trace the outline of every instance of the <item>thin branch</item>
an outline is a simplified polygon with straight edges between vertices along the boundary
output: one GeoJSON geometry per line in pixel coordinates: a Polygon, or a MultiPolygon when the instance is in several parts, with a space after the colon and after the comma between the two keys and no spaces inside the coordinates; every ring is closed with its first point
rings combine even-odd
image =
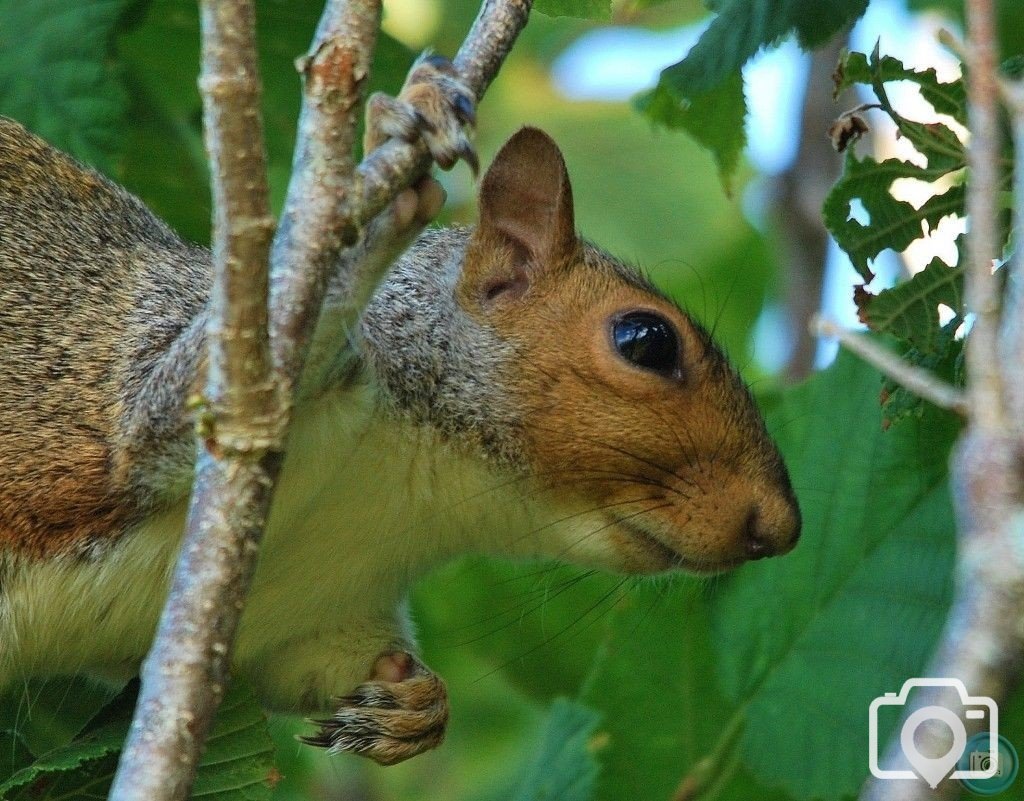
{"type": "MultiPolygon", "coordinates": [[[[356,241],[360,227],[430,167],[424,146],[388,142],[357,169],[351,154],[380,13],[380,0],[328,0],[309,53],[299,64],[305,83],[293,173],[280,226],[270,248],[273,225],[268,210],[252,0],[202,0],[204,119],[214,178],[215,220],[215,287],[211,305],[206,410],[200,417],[201,450],[189,513],[188,529],[153,649],[144,666],[142,691],[111,795],[115,801],[183,801],[188,797],[203,741],[226,684],[232,646],[252,574],[273,490],[281,467],[291,402],[332,269],[352,272],[353,282],[376,280],[359,269],[370,253],[342,254],[343,247],[356,241]],[[267,318],[268,246],[270,250],[269,322],[267,318]]],[[[533,0],[487,0],[454,63],[480,98],[526,22],[533,0]]],[[[354,296],[366,292],[365,287],[352,286],[354,296]]]]}
{"type": "Polygon", "coordinates": [[[289,386],[298,377],[332,268],[337,264],[342,247],[355,243],[362,211],[354,155],[355,137],[381,13],[381,0],[328,0],[309,53],[297,64],[304,78],[304,91],[292,174],[271,259],[271,339],[276,365],[289,386]]]}
{"type": "Polygon", "coordinates": [[[997,344],[999,320],[999,286],[993,274],[993,262],[999,257],[998,228],[998,203],[1000,136],[997,76],[997,59],[992,0],[968,0],[966,6],[968,33],[966,60],[971,140],[968,150],[969,179],[967,205],[970,233],[967,244],[967,263],[965,279],[966,308],[977,316],[966,344],[967,371],[971,377],[968,389],[977,425],[990,430],[999,428],[1004,420],[1001,397],[1002,383],[997,344]]]}
{"type": "MultiPolygon", "coordinates": [[[[303,311],[319,308],[329,271],[339,257],[341,245],[351,245],[364,223],[382,211],[395,196],[425,174],[431,164],[427,148],[420,140],[412,143],[390,140],[364,158],[356,169],[355,186],[361,187],[359,198],[337,192],[333,199],[313,181],[302,191],[298,183],[309,179],[294,175],[290,185],[278,239],[274,244],[271,304],[273,309],[271,338],[275,348],[275,360],[287,375],[294,377],[300,372],[302,357],[316,322],[316,317],[303,311]],[[292,231],[290,223],[300,213],[304,216],[310,213],[310,196],[311,192],[319,215],[326,216],[340,204],[343,208],[336,222],[334,236],[320,244],[292,231]],[[304,246],[313,253],[307,263],[316,265],[316,278],[293,288],[286,287],[280,277],[284,265],[296,263],[304,246]]],[[[481,99],[527,21],[534,0],[485,0],[476,19],[453,62],[463,83],[481,99]]],[[[300,143],[307,113],[311,116],[322,112],[304,106],[300,129],[300,143]]],[[[302,66],[306,73],[321,48],[314,47],[302,66]]],[[[351,262],[346,268],[356,273],[358,265],[351,262]]],[[[373,280],[374,276],[364,276],[363,280],[373,280]]],[[[297,154],[296,166],[303,157],[297,154]]],[[[364,28],[359,35],[368,36],[364,28]]]]}
{"type": "Polygon", "coordinates": [[[255,15],[251,0],[204,0],[201,6],[203,65],[200,87],[203,98],[206,144],[210,155],[215,211],[213,245],[214,280],[208,329],[208,370],[197,476],[182,553],[174,575],[170,602],[162,615],[156,640],[142,671],[143,684],[133,724],[110,795],[116,801],[188,798],[201,748],[228,679],[230,651],[270,499],[265,455],[281,450],[283,414],[271,368],[267,334],[267,262],[274,225],[270,215],[260,106],[261,92],[255,38],[255,15]]]}
{"type": "MultiPolygon", "coordinates": [[[[482,98],[527,20],[534,0],[485,0],[469,33],[453,62],[459,72],[462,83],[474,91],[478,100],[482,98]]],[[[358,170],[363,185],[362,206],[363,219],[368,219],[381,211],[395,194],[408,186],[424,173],[429,163],[425,146],[419,142],[412,144],[391,140],[366,157],[358,170]]]]}
{"type": "Polygon", "coordinates": [[[929,371],[911,364],[866,336],[842,327],[832,321],[819,317],[812,318],[811,328],[817,335],[836,339],[848,350],[873,366],[886,376],[915,394],[941,408],[952,411],[964,417],[968,414],[967,398],[963,392],[942,380],[929,371]]]}

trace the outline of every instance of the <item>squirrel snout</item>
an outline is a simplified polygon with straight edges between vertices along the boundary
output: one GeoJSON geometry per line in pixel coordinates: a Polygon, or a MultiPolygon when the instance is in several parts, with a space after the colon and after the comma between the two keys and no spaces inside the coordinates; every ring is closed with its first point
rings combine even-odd
{"type": "Polygon", "coordinates": [[[788,508],[769,510],[760,505],[754,505],[748,513],[743,524],[742,536],[744,549],[749,559],[756,560],[786,553],[794,548],[799,538],[801,530],[801,521],[798,508],[794,504],[788,508]]]}

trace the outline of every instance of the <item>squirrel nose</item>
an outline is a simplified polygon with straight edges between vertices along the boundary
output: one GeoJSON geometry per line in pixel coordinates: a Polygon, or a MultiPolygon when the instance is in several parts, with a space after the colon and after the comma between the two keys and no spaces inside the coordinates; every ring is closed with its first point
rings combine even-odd
{"type": "Polygon", "coordinates": [[[788,551],[794,546],[799,536],[799,523],[795,531],[773,531],[770,525],[764,520],[758,507],[753,506],[744,521],[743,536],[743,544],[748,558],[752,560],[758,560],[788,551]]]}

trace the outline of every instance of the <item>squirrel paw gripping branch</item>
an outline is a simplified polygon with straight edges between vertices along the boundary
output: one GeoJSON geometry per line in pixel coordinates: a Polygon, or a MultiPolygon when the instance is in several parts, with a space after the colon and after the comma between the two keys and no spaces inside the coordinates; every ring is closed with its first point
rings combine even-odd
{"type": "MultiPolygon", "coordinates": [[[[427,230],[396,261],[362,309],[354,310],[344,287],[329,288],[296,404],[286,459],[234,655],[234,670],[250,679],[270,709],[318,715],[319,730],[305,741],[392,764],[439,744],[449,713],[444,683],[419,662],[401,602],[414,580],[433,567],[463,553],[547,557],[634,574],[679,570],[713,572],[793,548],[801,519],[784,464],[744,383],[703,328],[630,268],[576,235],[569,177],[556,143],[539,130],[524,127],[505,144],[481,181],[477,227],[427,230]]],[[[0,684],[67,673],[120,678],[136,673],[153,636],[185,520],[195,449],[185,401],[201,372],[211,277],[209,252],[182,241],[131,195],[8,120],[0,122],[0,684]]],[[[429,56],[421,61],[398,99],[371,101],[368,147],[390,136],[424,136],[439,163],[476,159],[465,135],[474,108],[443,61],[429,56]]],[[[365,228],[363,249],[382,233],[409,242],[440,206],[440,190],[428,180],[365,228]]]]}

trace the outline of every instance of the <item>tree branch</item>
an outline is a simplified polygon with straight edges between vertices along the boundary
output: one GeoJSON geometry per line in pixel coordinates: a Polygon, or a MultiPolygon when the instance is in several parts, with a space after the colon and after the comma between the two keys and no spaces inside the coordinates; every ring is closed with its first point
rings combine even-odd
{"type": "Polygon", "coordinates": [[[298,377],[332,267],[336,266],[342,247],[356,242],[362,207],[354,157],[355,136],[381,13],[381,0],[328,0],[309,53],[296,64],[304,78],[304,92],[292,173],[271,258],[271,338],[275,363],[289,386],[298,377]]]}
{"type": "MultiPolygon", "coordinates": [[[[274,486],[281,467],[290,407],[331,271],[342,268],[361,282],[377,280],[358,271],[366,251],[343,258],[342,248],[355,242],[363,221],[382,211],[395,195],[427,171],[430,162],[423,144],[387,143],[356,169],[353,156],[354,139],[380,13],[380,0],[328,0],[309,54],[298,63],[305,81],[293,172],[280,225],[270,247],[273,224],[268,209],[252,0],[202,0],[204,122],[215,187],[214,286],[208,332],[208,377],[199,428],[200,452],[186,534],[154,645],[144,665],[141,696],[110,797],[116,801],[184,801],[189,795],[202,745],[227,681],[232,646],[252,576],[274,486]]],[[[479,98],[487,88],[527,20],[532,0],[487,0],[454,63],[479,98]]]]}
{"type": "MultiPolygon", "coordinates": [[[[478,101],[482,98],[526,22],[534,0],[484,0],[480,11],[466,39],[453,61],[464,84],[475,92],[478,101]]],[[[411,143],[390,140],[365,158],[358,170],[362,183],[362,218],[368,219],[381,211],[399,191],[409,186],[426,171],[429,161],[426,148],[421,142],[411,143]]]]}
{"type": "Polygon", "coordinates": [[[143,685],[135,716],[110,795],[116,801],[188,798],[202,744],[227,683],[230,651],[271,495],[265,455],[281,451],[283,411],[272,375],[267,336],[267,259],[274,226],[269,207],[260,105],[261,92],[255,38],[255,15],[251,0],[204,0],[201,5],[203,71],[200,79],[207,149],[210,155],[215,212],[213,239],[214,282],[207,335],[208,363],[200,453],[184,543],[172,584],[171,599],[161,618],[158,635],[142,670],[143,685]]]}
{"type": "MultiPolygon", "coordinates": [[[[952,465],[952,481],[960,535],[956,576],[956,590],[949,616],[926,676],[960,678],[971,695],[987,695],[999,703],[1005,699],[1019,670],[1024,652],[1024,634],[1019,623],[1024,612],[1024,560],[1019,545],[1024,536],[1024,507],[1020,490],[1024,484],[1020,455],[1023,443],[1019,424],[1011,418],[1019,392],[1019,361],[1005,361],[1009,353],[1020,359],[1018,334],[1024,321],[1020,290],[1012,290],[1001,314],[998,282],[992,274],[993,261],[999,256],[998,207],[1000,179],[998,161],[1000,151],[998,94],[992,0],[967,0],[968,42],[966,47],[971,136],[969,153],[967,306],[977,316],[966,345],[970,423],[955,452],[952,465]],[[999,328],[1003,331],[1004,361],[1000,365],[999,328]]],[[[944,781],[933,792],[921,781],[871,781],[861,797],[872,801],[913,801],[955,797],[960,790],[956,782],[944,781]]],[[[945,725],[926,722],[918,729],[917,740],[924,752],[942,753],[949,748],[945,725]]],[[[919,694],[906,714],[933,704],[958,709],[948,694],[935,687],[919,694]]],[[[885,754],[885,768],[902,769],[908,765],[897,738],[885,754]]],[[[1024,205],[1024,182],[1017,181],[1017,220],[1024,205]]],[[[1024,153],[1018,145],[1016,157],[1016,174],[1024,170],[1024,153]]],[[[964,720],[968,734],[979,724],[964,720]]],[[[1018,108],[1015,127],[1024,127],[1018,108]]]]}
{"type": "Polygon", "coordinates": [[[999,286],[993,275],[993,262],[999,257],[998,224],[1000,129],[999,122],[996,44],[992,0],[966,0],[968,28],[967,57],[967,75],[971,140],[968,150],[969,182],[967,204],[970,233],[967,242],[967,265],[965,277],[966,307],[977,316],[966,344],[966,359],[970,380],[968,389],[976,425],[987,430],[996,430],[1003,424],[1002,381],[997,344],[999,321],[999,286]]]}
{"type": "MultiPolygon", "coordinates": [[[[1005,103],[1011,113],[1016,168],[1014,172],[1014,229],[1017,233],[1018,239],[1012,258],[1007,266],[1008,273],[1004,312],[1000,341],[1002,363],[1008,365],[1024,365],[1024,245],[1018,238],[1024,233],[1024,147],[1024,79],[1013,82],[1001,82],[1000,88],[1005,103]]],[[[1008,422],[1015,426],[1019,437],[1024,438],[1024,377],[1018,369],[1009,371],[1004,376],[1008,422]]]]}
{"type": "Polygon", "coordinates": [[[963,392],[942,380],[929,371],[915,366],[880,345],[871,339],[857,332],[846,329],[829,320],[816,316],[811,322],[811,328],[819,336],[835,338],[847,349],[873,366],[890,379],[939,407],[966,417],[968,410],[966,398],[963,392]]]}

